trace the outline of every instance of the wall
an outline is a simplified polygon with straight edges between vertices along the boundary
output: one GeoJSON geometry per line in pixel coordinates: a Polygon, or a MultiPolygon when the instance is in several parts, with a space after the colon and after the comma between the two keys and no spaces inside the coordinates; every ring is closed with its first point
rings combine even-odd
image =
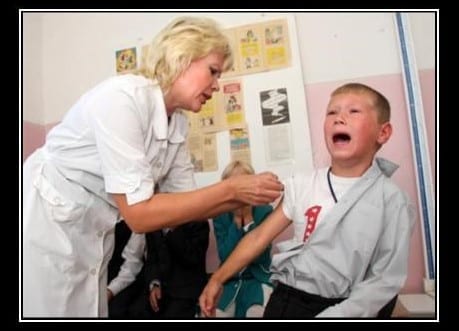
{"type": "MultiPolygon", "coordinates": [[[[346,81],[357,81],[369,84],[384,93],[392,103],[394,135],[381,151],[381,155],[389,158],[402,165],[393,178],[406,191],[419,209],[405,97],[393,13],[386,12],[370,13],[294,13],[298,38],[300,59],[305,91],[314,166],[323,166],[329,162],[322,136],[322,124],[325,108],[330,91],[346,81]]],[[[160,28],[158,22],[183,13],[40,13],[25,13],[24,46],[24,90],[23,117],[25,129],[30,124],[36,125],[46,132],[49,126],[59,121],[79,95],[105,77],[114,74],[114,50],[129,46],[132,41],[151,35],[160,28]]],[[[433,13],[410,13],[420,80],[433,167],[435,162],[435,58],[435,21],[433,13]]],[[[408,278],[403,292],[417,293],[422,291],[424,268],[421,225],[418,217],[411,245],[408,278]]],[[[224,23],[242,24],[257,16],[264,17],[259,13],[207,13],[224,23]]],[[[29,144],[26,129],[23,136],[24,156],[28,155],[36,146],[29,144]]],[[[209,269],[215,268],[218,262],[214,255],[209,257],[209,269]]],[[[290,235],[288,230],[282,237],[290,235]]]]}

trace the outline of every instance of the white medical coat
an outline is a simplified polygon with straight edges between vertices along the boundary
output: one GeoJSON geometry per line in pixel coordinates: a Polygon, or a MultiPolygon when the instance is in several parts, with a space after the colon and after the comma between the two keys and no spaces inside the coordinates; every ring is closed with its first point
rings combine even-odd
{"type": "Polygon", "coordinates": [[[23,317],[107,317],[107,265],[113,251],[114,237],[114,227],[120,216],[112,199],[108,193],[125,193],[129,205],[149,199],[154,193],[155,186],[166,192],[186,191],[194,188],[193,168],[185,142],[188,126],[187,118],[178,110],[168,120],[161,90],[157,83],[144,77],[129,74],[113,77],[101,83],[80,98],[60,123],[51,130],[44,146],[29,157],[23,167],[22,273],[23,279],[22,306],[23,317]]]}

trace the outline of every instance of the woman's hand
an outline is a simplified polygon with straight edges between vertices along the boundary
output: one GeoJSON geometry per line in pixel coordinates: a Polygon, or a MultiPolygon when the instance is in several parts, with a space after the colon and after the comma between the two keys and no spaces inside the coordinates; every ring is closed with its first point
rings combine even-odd
{"type": "Polygon", "coordinates": [[[259,205],[268,204],[274,201],[280,197],[283,191],[283,184],[281,183],[276,175],[270,172],[266,172],[254,175],[240,175],[228,178],[227,180],[230,181],[236,195],[235,200],[251,205],[259,205]]]}
{"type": "Polygon", "coordinates": [[[199,302],[201,311],[201,315],[204,317],[215,317],[216,313],[216,308],[218,300],[222,293],[223,287],[221,283],[215,280],[211,277],[206,286],[202,292],[199,298],[199,302]]]}

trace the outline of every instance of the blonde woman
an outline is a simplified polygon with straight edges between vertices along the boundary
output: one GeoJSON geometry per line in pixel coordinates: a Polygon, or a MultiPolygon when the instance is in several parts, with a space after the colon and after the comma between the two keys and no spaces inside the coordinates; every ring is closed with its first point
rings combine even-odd
{"type": "MultiPolygon", "coordinates": [[[[223,292],[217,307],[216,317],[233,317],[237,318],[254,317],[262,317],[266,303],[272,291],[272,286],[269,280],[271,274],[269,270],[271,263],[271,245],[268,245],[249,265],[224,283],[223,292]]],[[[270,205],[263,205],[257,206],[245,205],[228,212],[221,214],[213,219],[213,224],[218,252],[221,263],[223,263],[243,237],[263,222],[273,209],[270,205]]],[[[224,170],[221,177],[224,180],[244,175],[254,175],[254,170],[250,164],[240,161],[232,161],[224,170]]]]}
{"type": "Polygon", "coordinates": [[[25,161],[23,169],[23,240],[22,245],[23,261],[23,317],[107,317],[107,265],[112,254],[115,223],[123,219],[134,232],[142,233],[179,225],[195,219],[204,219],[246,204],[266,204],[279,197],[283,186],[272,173],[235,177],[195,191],[193,168],[185,143],[188,125],[183,111],[199,112],[202,106],[219,88],[218,80],[222,72],[231,67],[233,57],[228,40],[215,22],[209,18],[181,17],[168,24],[152,42],[142,68],[135,74],[120,75],[107,79],[83,95],[71,108],[62,121],[48,133],[44,146],[36,151],[25,161]]]}

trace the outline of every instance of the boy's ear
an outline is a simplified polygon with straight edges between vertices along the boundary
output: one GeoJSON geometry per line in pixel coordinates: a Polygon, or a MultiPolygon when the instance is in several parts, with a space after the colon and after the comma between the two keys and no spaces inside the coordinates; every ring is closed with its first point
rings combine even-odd
{"type": "Polygon", "coordinates": [[[392,133],[392,126],[390,122],[385,122],[387,123],[382,124],[377,141],[380,145],[382,145],[388,141],[392,133]]]}

